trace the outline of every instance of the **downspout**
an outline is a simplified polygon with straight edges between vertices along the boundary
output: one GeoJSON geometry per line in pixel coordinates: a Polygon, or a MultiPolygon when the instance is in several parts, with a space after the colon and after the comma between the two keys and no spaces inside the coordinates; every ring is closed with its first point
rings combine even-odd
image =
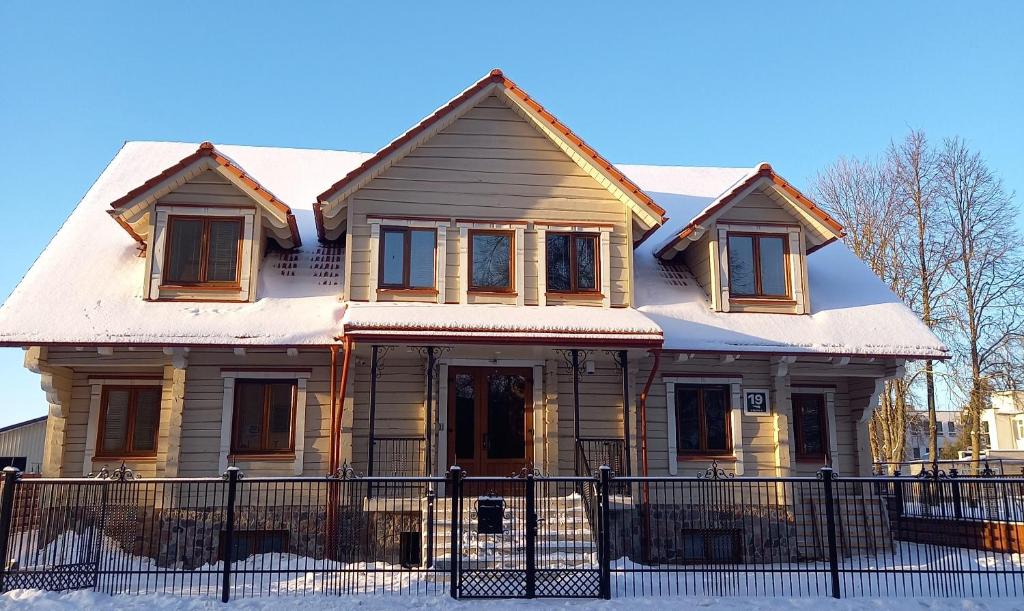
{"type": "MultiPolygon", "coordinates": [[[[649,476],[647,421],[646,401],[660,364],[661,348],[649,350],[654,359],[649,376],[641,393],[638,404],[640,423],[642,473],[644,477],[649,476]]],[[[644,509],[642,515],[643,544],[642,553],[645,562],[649,562],[651,557],[651,511],[649,489],[649,484],[645,481],[642,487],[642,505],[644,509]]],[[[670,460],[675,458],[670,456],[670,460]]]]}
{"type": "MultiPolygon", "coordinates": [[[[338,346],[331,346],[331,425],[329,463],[329,475],[335,475],[339,468],[340,442],[340,425],[342,420],[352,343],[350,337],[344,337],[342,341],[343,359],[340,388],[335,383],[337,379],[336,368],[338,346]]],[[[341,482],[329,480],[328,499],[327,515],[328,541],[327,556],[335,560],[339,559],[337,512],[338,502],[341,482]]]]}
{"type": "Polygon", "coordinates": [[[337,438],[336,406],[337,402],[336,392],[337,362],[338,346],[333,344],[330,348],[330,411],[331,415],[330,428],[330,434],[329,465],[328,474],[334,473],[335,469],[335,449],[337,438]]]}
{"type": "Polygon", "coordinates": [[[660,363],[661,349],[657,348],[649,351],[652,355],[654,359],[649,376],[640,395],[638,408],[640,419],[641,451],[642,473],[645,478],[649,475],[647,420],[646,401],[651,387],[657,374],[660,363]]]}
{"type": "Polygon", "coordinates": [[[332,412],[332,434],[335,438],[332,443],[333,462],[331,472],[335,472],[340,466],[340,430],[344,414],[344,403],[347,393],[347,383],[349,376],[351,354],[355,342],[349,337],[343,337],[342,371],[336,394],[337,400],[332,412]]]}

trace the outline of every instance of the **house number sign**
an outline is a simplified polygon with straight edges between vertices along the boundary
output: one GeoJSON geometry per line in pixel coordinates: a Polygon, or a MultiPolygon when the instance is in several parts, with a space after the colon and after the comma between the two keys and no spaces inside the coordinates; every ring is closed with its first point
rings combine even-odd
{"type": "Polygon", "coordinates": [[[766,415],[770,414],[769,394],[769,389],[744,389],[744,415],[766,415]]]}

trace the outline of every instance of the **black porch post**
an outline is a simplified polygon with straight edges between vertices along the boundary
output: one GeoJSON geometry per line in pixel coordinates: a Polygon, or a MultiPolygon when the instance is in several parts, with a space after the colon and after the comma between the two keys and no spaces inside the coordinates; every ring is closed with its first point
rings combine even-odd
{"type": "Polygon", "coordinates": [[[628,353],[626,349],[619,352],[619,359],[622,372],[623,429],[624,441],[625,451],[624,449],[625,473],[626,476],[631,475],[631,446],[630,423],[630,390],[628,366],[628,353]]]}
{"type": "Polygon", "coordinates": [[[576,349],[571,349],[571,363],[573,371],[573,390],[574,412],[574,448],[579,445],[580,435],[580,414],[579,391],[580,366],[579,359],[580,350],[576,349]]]}
{"type": "Polygon", "coordinates": [[[434,372],[436,361],[436,350],[434,346],[429,346],[426,348],[427,362],[427,391],[425,415],[425,476],[431,476],[433,467],[431,459],[432,455],[433,427],[432,416],[433,418],[433,404],[434,372]]]}
{"type": "Polygon", "coordinates": [[[376,389],[378,373],[379,345],[373,345],[372,349],[370,379],[369,410],[369,419],[367,469],[367,476],[372,477],[374,473],[375,419],[376,397],[376,389]]]}

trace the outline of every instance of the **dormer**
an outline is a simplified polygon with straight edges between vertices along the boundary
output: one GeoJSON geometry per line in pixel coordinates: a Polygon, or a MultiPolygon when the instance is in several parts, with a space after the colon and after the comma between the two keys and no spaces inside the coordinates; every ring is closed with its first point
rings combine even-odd
{"type": "Polygon", "coordinates": [[[346,240],[346,299],[357,302],[413,301],[443,304],[500,304],[526,306],[583,305],[608,308],[632,305],[632,249],[663,224],[665,212],[651,197],[500,71],[496,69],[418,123],[319,195],[313,207],[319,238],[324,241],[346,240]]]}
{"type": "Polygon", "coordinates": [[[844,235],[842,226],[785,180],[776,174],[769,164],[763,162],[747,176],[711,203],[681,230],[656,249],[656,256],[664,261],[685,264],[708,294],[712,309],[722,312],[750,312],[804,314],[811,311],[806,259],[809,254],[844,235]]]}
{"type": "Polygon", "coordinates": [[[252,301],[256,298],[257,274],[262,256],[269,246],[291,249],[301,245],[293,211],[209,142],[203,142],[196,151],[112,203],[109,214],[139,243],[141,254],[147,260],[143,294],[147,300],[221,301],[252,301]]]}

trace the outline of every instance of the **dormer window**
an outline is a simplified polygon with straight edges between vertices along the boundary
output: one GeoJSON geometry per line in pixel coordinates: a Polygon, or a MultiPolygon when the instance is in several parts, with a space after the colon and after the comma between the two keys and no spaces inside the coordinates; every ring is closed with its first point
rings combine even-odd
{"type": "Polygon", "coordinates": [[[788,252],[785,235],[728,233],[729,289],[732,298],[777,299],[787,299],[791,294],[787,269],[788,252]]]}
{"type": "Polygon", "coordinates": [[[599,234],[581,233],[547,232],[546,237],[546,289],[554,293],[599,293],[599,234]]]}
{"type": "Polygon", "coordinates": [[[243,221],[241,217],[193,217],[169,216],[168,221],[168,233],[164,282],[169,285],[188,286],[207,286],[221,288],[237,287],[239,283],[239,260],[243,221]]]}

